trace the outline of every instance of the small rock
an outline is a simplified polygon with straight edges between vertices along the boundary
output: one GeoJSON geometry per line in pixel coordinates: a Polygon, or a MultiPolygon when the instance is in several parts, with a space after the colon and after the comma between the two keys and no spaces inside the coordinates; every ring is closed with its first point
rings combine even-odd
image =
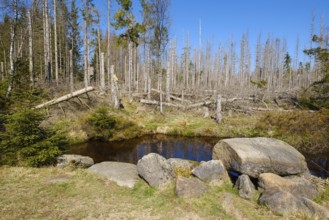
{"type": "Polygon", "coordinates": [[[255,187],[253,183],[251,181],[248,175],[247,175],[244,174],[239,176],[235,184],[235,186],[239,191],[239,196],[245,199],[251,200],[253,196],[254,190],[255,192],[255,187]]]}
{"type": "Polygon", "coordinates": [[[140,180],[137,170],[137,166],[133,164],[128,163],[114,162],[103,162],[94,165],[89,168],[88,167],[88,171],[107,177],[110,180],[116,183],[117,185],[130,188],[133,188],[138,180],[140,180]]]}
{"type": "Polygon", "coordinates": [[[277,187],[281,188],[281,190],[289,192],[294,195],[300,197],[305,197],[310,199],[314,199],[318,194],[317,188],[315,184],[303,177],[293,176],[285,177],[281,177],[275,174],[271,173],[264,173],[259,176],[258,183],[260,187],[266,190],[266,189],[270,188],[277,187]]]}
{"type": "Polygon", "coordinates": [[[160,188],[163,187],[173,180],[175,176],[173,169],[171,165],[165,158],[158,154],[154,153],[150,153],[139,160],[137,164],[137,170],[139,175],[151,186],[156,188],[160,188]]]}
{"type": "Polygon", "coordinates": [[[72,154],[65,154],[58,157],[57,158],[57,167],[65,167],[69,165],[72,165],[76,167],[83,168],[87,168],[93,165],[94,163],[93,159],[91,157],[78,155],[72,154]]]}
{"type": "Polygon", "coordinates": [[[210,182],[218,182],[223,180],[226,179],[227,175],[227,172],[224,166],[223,165],[222,161],[218,160],[210,160],[212,161],[205,162],[201,162],[199,166],[198,166],[192,170],[193,175],[194,175],[203,181],[210,182]]]}
{"type": "Polygon", "coordinates": [[[205,183],[204,183],[200,180],[197,178],[187,178],[180,176],[178,176],[176,180],[176,186],[175,191],[176,195],[182,198],[193,198],[202,196],[203,194],[207,192],[208,188],[205,183]]]}

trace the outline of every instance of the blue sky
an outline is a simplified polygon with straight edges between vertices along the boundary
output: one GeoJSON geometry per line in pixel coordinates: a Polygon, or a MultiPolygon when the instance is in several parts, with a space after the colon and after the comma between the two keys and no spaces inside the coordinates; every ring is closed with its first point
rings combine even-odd
{"type": "MultiPolygon", "coordinates": [[[[203,46],[208,41],[213,42],[214,50],[220,42],[224,46],[232,36],[233,36],[238,47],[242,34],[248,32],[250,37],[250,45],[253,51],[259,34],[262,33],[262,41],[264,43],[269,33],[272,37],[286,38],[289,52],[293,55],[296,45],[297,36],[299,36],[301,52],[304,47],[309,47],[312,12],[316,16],[315,25],[316,33],[319,29],[321,17],[322,15],[327,26],[329,23],[329,0],[224,0],[171,0],[170,13],[171,20],[170,35],[171,38],[177,37],[178,47],[183,47],[188,32],[189,34],[192,47],[198,47],[199,43],[199,21],[202,20],[202,32],[203,46]]],[[[106,26],[106,18],[107,0],[95,0],[97,7],[100,8],[104,16],[101,22],[102,27],[106,26]]],[[[133,0],[134,11],[137,17],[140,17],[139,9],[140,11],[139,0],[133,0]]],[[[112,0],[112,8],[111,13],[114,14],[117,9],[116,0],[112,0]]]]}
{"type": "Polygon", "coordinates": [[[309,45],[312,13],[316,15],[316,22],[315,29],[319,29],[321,16],[324,16],[325,22],[328,26],[329,10],[329,0],[228,0],[224,1],[218,0],[172,0],[171,11],[172,23],[171,36],[176,36],[181,42],[189,31],[192,44],[198,45],[198,26],[200,18],[202,22],[202,28],[203,42],[213,39],[215,46],[220,42],[224,45],[233,34],[235,40],[239,42],[243,33],[249,32],[251,44],[252,47],[255,46],[259,33],[262,33],[262,38],[264,42],[268,34],[281,38],[285,37],[288,44],[289,50],[294,50],[297,36],[299,36],[301,47],[309,45]]]}

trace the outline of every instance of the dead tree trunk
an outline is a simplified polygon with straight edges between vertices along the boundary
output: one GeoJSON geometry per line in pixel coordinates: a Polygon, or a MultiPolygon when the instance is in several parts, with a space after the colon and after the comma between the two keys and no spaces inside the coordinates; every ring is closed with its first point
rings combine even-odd
{"type": "Polygon", "coordinates": [[[69,57],[70,61],[69,63],[70,79],[70,92],[73,93],[74,89],[73,70],[73,57],[72,50],[70,50],[69,53],[69,57]]]}
{"type": "Polygon", "coordinates": [[[102,51],[100,59],[100,89],[103,91],[105,91],[105,80],[104,65],[104,54],[102,51]]]}
{"type": "Polygon", "coordinates": [[[54,7],[54,13],[53,11],[54,15],[54,45],[55,55],[54,53],[55,57],[55,79],[57,85],[59,81],[58,70],[58,53],[57,36],[57,13],[56,4],[56,0],[53,1],[54,7]]]}
{"type": "Polygon", "coordinates": [[[33,44],[32,27],[32,23],[31,14],[29,10],[28,12],[28,26],[29,48],[29,67],[30,81],[32,85],[34,85],[34,81],[33,64],[33,44]]]}
{"type": "Polygon", "coordinates": [[[63,96],[49,101],[36,106],[35,108],[37,109],[49,106],[60,103],[62,102],[70,99],[81,95],[92,91],[95,89],[92,87],[88,87],[83,89],[82,89],[69,94],[63,96]]]}
{"type": "Polygon", "coordinates": [[[221,95],[217,95],[217,101],[216,105],[217,103],[216,112],[216,119],[217,123],[220,123],[218,124],[222,123],[222,104],[221,106],[222,99],[221,95]]]}
{"type": "Polygon", "coordinates": [[[85,87],[88,87],[88,81],[89,83],[88,76],[89,66],[88,61],[89,57],[88,56],[88,38],[87,33],[88,35],[88,29],[87,18],[85,18],[84,21],[84,81],[85,87]]]}
{"type": "Polygon", "coordinates": [[[10,68],[9,70],[10,80],[7,91],[6,97],[9,97],[11,93],[13,85],[14,71],[14,58],[15,40],[16,30],[17,12],[17,0],[15,0],[14,3],[14,20],[11,26],[10,39],[10,47],[9,56],[10,68]]]}
{"type": "Polygon", "coordinates": [[[170,56],[169,54],[167,62],[166,77],[166,101],[169,102],[170,100],[170,80],[171,82],[170,75],[170,56]]]}
{"type": "Polygon", "coordinates": [[[121,105],[120,100],[119,93],[118,82],[117,84],[118,79],[114,73],[114,65],[111,65],[111,77],[112,75],[111,81],[111,85],[112,83],[114,90],[113,88],[113,92],[114,106],[115,108],[119,109],[121,105]]]}

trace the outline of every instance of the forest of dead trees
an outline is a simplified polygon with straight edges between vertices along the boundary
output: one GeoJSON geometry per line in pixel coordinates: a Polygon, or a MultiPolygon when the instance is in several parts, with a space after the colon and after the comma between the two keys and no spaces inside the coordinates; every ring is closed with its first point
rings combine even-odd
{"type": "MultiPolygon", "coordinates": [[[[199,26],[199,46],[191,47],[187,33],[184,48],[178,48],[176,39],[169,39],[169,0],[142,0],[138,1],[116,0],[119,8],[111,15],[111,1],[107,0],[107,16],[102,16],[91,0],[78,1],[74,0],[1,0],[0,45],[0,80],[6,85],[2,97],[9,97],[19,86],[31,87],[54,88],[63,95],[90,86],[112,95],[114,106],[119,107],[119,96],[130,98],[139,93],[144,99],[168,103],[173,99],[182,99],[190,94],[222,94],[227,98],[249,93],[257,88],[270,92],[288,91],[307,87],[313,82],[319,80],[323,77],[318,61],[300,52],[313,46],[311,39],[315,31],[315,17],[313,16],[310,24],[311,28],[309,45],[301,45],[297,37],[294,54],[289,54],[286,39],[260,33],[256,45],[251,45],[249,33],[243,34],[240,39],[228,38],[226,42],[216,45],[209,41],[202,40],[202,31],[201,20],[199,26]],[[142,4],[141,21],[137,21],[132,11],[133,4],[142,4]],[[25,85],[18,83],[16,79],[21,77],[26,78],[25,85]],[[107,27],[101,26],[100,20],[107,18],[107,27]],[[159,94],[155,100],[151,93],[159,94]]],[[[322,40],[319,47],[329,49],[329,33],[322,18],[318,35],[322,40]]]]}

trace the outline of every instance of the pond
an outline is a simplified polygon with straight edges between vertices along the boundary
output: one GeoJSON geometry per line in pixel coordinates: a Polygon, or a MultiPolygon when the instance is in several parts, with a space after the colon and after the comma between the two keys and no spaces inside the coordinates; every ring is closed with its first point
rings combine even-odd
{"type": "MultiPolygon", "coordinates": [[[[107,161],[112,161],[125,162],[137,164],[137,161],[149,153],[157,153],[167,158],[180,158],[197,161],[208,161],[212,159],[212,147],[220,140],[219,138],[199,137],[181,137],[161,135],[149,135],[133,139],[121,141],[108,142],[90,141],[86,143],[72,146],[68,153],[78,154],[92,157],[96,163],[107,161]]],[[[304,153],[311,173],[320,177],[329,177],[329,154],[314,155],[310,156],[304,153]]]]}

